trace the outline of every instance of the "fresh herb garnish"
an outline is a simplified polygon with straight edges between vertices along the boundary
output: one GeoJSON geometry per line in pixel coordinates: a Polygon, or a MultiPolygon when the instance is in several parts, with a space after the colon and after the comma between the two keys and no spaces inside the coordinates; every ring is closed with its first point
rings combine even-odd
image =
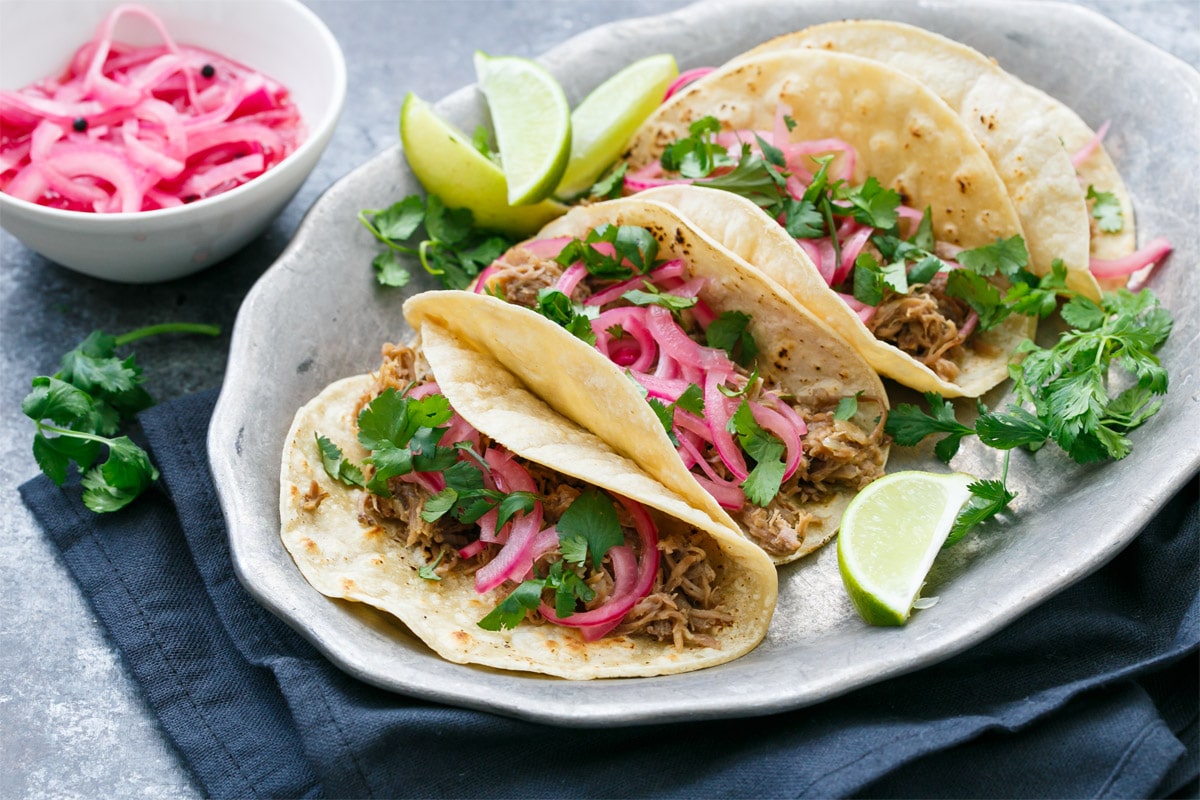
{"type": "Polygon", "coordinates": [[[374,466],[374,473],[365,487],[372,493],[385,497],[391,496],[387,483],[390,478],[414,472],[441,472],[453,466],[457,460],[457,450],[453,447],[443,447],[438,444],[446,429],[436,427],[448,421],[453,413],[447,400],[443,395],[434,394],[418,399],[403,395],[389,387],[369,403],[358,415],[358,440],[372,454],[363,461],[374,466]]]}
{"type": "Polygon", "coordinates": [[[1097,190],[1089,184],[1085,199],[1094,201],[1091,210],[1091,216],[1098,221],[1099,228],[1106,233],[1114,233],[1122,230],[1124,222],[1121,204],[1115,194],[1097,190]]]}
{"type": "Polygon", "coordinates": [[[514,628],[525,618],[526,612],[539,608],[544,590],[553,590],[555,595],[555,613],[560,619],[575,613],[576,601],[588,602],[594,598],[595,592],[585,582],[580,572],[590,552],[593,566],[598,569],[604,557],[612,547],[621,545],[625,539],[612,501],[597,489],[589,487],[582,492],[565,511],[557,524],[562,559],[551,564],[545,577],[526,579],[477,624],[482,628],[495,631],[514,628]]]}
{"type": "Polygon", "coordinates": [[[747,366],[751,365],[758,354],[758,347],[748,327],[751,319],[750,315],[739,311],[727,311],[721,313],[709,326],[706,332],[706,342],[708,346],[724,350],[738,365],[747,366]]]}
{"type": "Polygon", "coordinates": [[[442,549],[439,553],[437,559],[431,563],[421,566],[418,570],[418,576],[422,579],[430,581],[439,581],[443,578],[436,573],[436,569],[444,557],[447,551],[446,549],[442,549]]]}
{"type": "Polygon", "coordinates": [[[682,296],[662,291],[646,280],[644,290],[636,289],[625,292],[621,298],[637,306],[658,305],[676,313],[685,309],[695,306],[698,301],[696,296],[682,296]]]}
{"type": "Polygon", "coordinates": [[[861,390],[852,395],[840,398],[833,414],[834,418],[839,420],[846,421],[851,420],[858,412],[858,403],[863,393],[861,390]]]}
{"type": "Polygon", "coordinates": [[[421,265],[429,274],[437,276],[446,288],[463,289],[488,265],[513,245],[512,239],[474,227],[474,218],[470,209],[448,209],[435,194],[423,199],[418,195],[411,195],[387,208],[362,210],[358,215],[360,222],[389,249],[372,260],[377,280],[382,285],[395,287],[407,285],[412,275],[397,254],[416,255],[421,265]],[[418,231],[423,227],[425,236],[419,236],[418,231]]]}
{"type": "Polygon", "coordinates": [[[22,410],[34,423],[33,455],[43,473],[61,486],[73,461],[82,473],[83,503],[96,513],[115,511],[130,503],[158,478],[158,472],[145,451],[128,437],[116,435],[122,425],[154,402],[143,386],[145,376],[133,357],[119,358],[116,349],[146,337],[168,333],[194,333],[216,337],[221,331],[217,326],[186,323],[168,323],[144,327],[116,337],[95,331],[62,357],[60,369],[55,375],[34,377],[31,391],[22,401],[22,410]],[[105,461],[95,466],[102,448],[108,448],[105,461]]]}
{"type": "Polygon", "coordinates": [[[613,501],[597,489],[590,487],[582,492],[564,512],[557,525],[560,541],[575,538],[584,540],[591,555],[593,566],[599,568],[602,560],[610,548],[623,544],[624,538],[613,501]]]}
{"type": "Polygon", "coordinates": [[[955,456],[962,438],[976,434],[984,445],[1005,451],[1005,473],[999,481],[981,481],[971,485],[973,498],[960,515],[958,538],[975,525],[1004,509],[1015,496],[1005,485],[1009,451],[1020,446],[1034,451],[1051,440],[1079,464],[1126,457],[1132,445],[1127,435],[1159,411],[1169,378],[1155,353],[1167,339],[1172,326],[1171,316],[1149,289],[1134,293],[1124,289],[1104,296],[1100,305],[1067,289],[1070,299],[1061,312],[1071,328],[1047,349],[1028,341],[1017,350],[1020,360],[1009,367],[1018,403],[1001,412],[982,410],[973,427],[958,422],[952,405],[935,392],[924,395],[933,413],[927,414],[912,404],[901,404],[889,414],[886,429],[900,446],[913,446],[929,435],[946,434],[935,446],[935,453],[945,462],[955,456]],[[1113,393],[1110,372],[1118,366],[1127,375],[1117,385],[1133,384],[1113,393]]]}
{"type": "Polygon", "coordinates": [[[597,278],[623,280],[638,274],[645,274],[657,265],[658,240],[646,229],[636,226],[619,226],[604,224],[590,231],[584,239],[575,239],[568,243],[554,260],[566,268],[580,261],[589,274],[597,278]],[[592,245],[611,244],[612,255],[605,251],[609,248],[597,248],[592,245]]]}
{"type": "Polygon", "coordinates": [[[749,501],[759,507],[768,505],[779,491],[786,468],[783,457],[787,449],[779,438],[762,428],[754,418],[748,401],[744,399],[728,423],[729,432],[736,434],[743,449],[756,462],[742,486],[749,501]]]}
{"type": "Polygon", "coordinates": [[[547,287],[539,290],[536,311],[543,316],[564,328],[573,335],[592,346],[596,345],[596,336],[591,326],[591,320],[598,316],[599,308],[573,303],[567,295],[559,290],[547,287]]]}
{"type": "Polygon", "coordinates": [[[366,481],[361,469],[345,458],[341,449],[334,443],[326,437],[318,433],[315,436],[324,469],[329,476],[348,486],[355,487],[365,487],[366,481]]]}

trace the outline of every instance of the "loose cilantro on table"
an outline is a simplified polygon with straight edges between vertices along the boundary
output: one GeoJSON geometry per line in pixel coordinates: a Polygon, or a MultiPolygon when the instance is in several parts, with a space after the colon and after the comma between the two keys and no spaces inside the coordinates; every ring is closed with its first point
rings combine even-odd
{"type": "Polygon", "coordinates": [[[82,473],[83,501],[90,510],[97,513],[113,512],[127,505],[158,479],[158,472],[145,451],[127,436],[116,436],[122,425],[155,402],[143,387],[144,376],[134,357],[120,358],[115,350],[146,337],[169,333],[194,333],[216,337],[221,331],[217,326],[186,323],[167,323],[140,328],[117,337],[96,330],[61,358],[60,370],[52,376],[36,376],[32,381],[32,390],[22,401],[22,412],[36,424],[32,451],[41,471],[61,486],[73,461],[82,473]],[[95,464],[103,449],[108,449],[104,462],[95,464]]]}
{"type": "Polygon", "coordinates": [[[473,215],[469,209],[449,209],[433,194],[424,199],[418,195],[411,195],[387,208],[361,210],[358,215],[360,222],[389,249],[373,260],[377,281],[383,285],[397,287],[406,285],[411,279],[411,274],[399,255],[416,255],[421,265],[429,274],[437,276],[446,288],[463,289],[488,265],[513,245],[514,241],[504,236],[475,228],[473,215]],[[424,236],[418,236],[418,231],[423,228],[424,236]]]}
{"type": "Polygon", "coordinates": [[[1172,317],[1149,289],[1134,293],[1124,289],[1105,295],[1099,304],[1065,288],[1059,292],[1070,298],[1061,311],[1070,328],[1048,349],[1029,341],[1017,349],[1021,359],[1010,366],[1017,403],[1000,412],[983,409],[972,427],[958,421],[952,405],[935,392],[924,395],[932,414],[912,404],[900,404],[889,413],[886,430],[900,446],[914,446],[929,436],[945,434],[935,445],[936,456],[947,462],[957,453],[961,439],[974,434],[987,447],[1005,451],[1003,476],[997,481],[980,481],[971,485],[972,499],[960,514],[951,538],[954,542],[976,525],[1004,510],[1016,495],[1005,486],[1010,452],[1018,446],[1035,451],[1050,440],[1080,464],[1126,457],[1132,446],[1127,435],[1158,412],[1169,378],[1156,353],[1170,334],[1172,317]],[[1114,381],[1113,370],[1125,373],[1114,381]]]}

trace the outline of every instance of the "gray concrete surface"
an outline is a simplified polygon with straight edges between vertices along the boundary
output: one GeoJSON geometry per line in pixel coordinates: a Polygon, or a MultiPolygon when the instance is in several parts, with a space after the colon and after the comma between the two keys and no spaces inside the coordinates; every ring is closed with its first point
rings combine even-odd
{"type": "MultiPolygon", "coordinates": [[[[38,473],[29,448],[31,429],[19,408],[32,376],[55,370],[59,356],[96,327],[116,334],[153,322],[181,319],[219,323],[226,331],[220,339],[174,338],[139,343],[137,352],[153,395],[162,400],[221,383],[230,331],[241,298],[286,245],[308,207],[338,177],[396,141],[398,103],[408,89],[433,100],[473,80],[471,53],[479,47],[493,53],[536,55],[576,33],[606,21],[682,7],[683,0],[556,2],[545,0],[480,0],[449,2],[398,0],[305,0],[330,26],[346,51],[351,89],[341,124],[323,160],[295,200],[265,235],[229,260],[197,276],[157,286],[123,287],[84,277],[43,260],[0,231],[0,531],[0,798],[193,797],[201,794],[149,711],[124,665],[62,565],[17,496],[16,486],[38,473]]],[[[1200,0],[1080,0],[1138,35],[1193,64],[1200,65],[1200,0]]]]}

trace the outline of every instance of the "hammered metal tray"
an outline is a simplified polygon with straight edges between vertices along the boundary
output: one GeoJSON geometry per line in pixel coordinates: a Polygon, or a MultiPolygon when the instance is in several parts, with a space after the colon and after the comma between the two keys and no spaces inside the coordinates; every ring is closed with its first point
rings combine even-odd
{"type": "MultiPolygon", "coordinates": [[[[849,17],[894,18],[913,23],[974,46],[1026,81],[1065,101],[1093,126],[1112,120],[1107,144],[1133,193],[1141,239],[1166,235],[1177,249],[1151,283],[1177,318],[1175,330],[1163,354],[1173,385],[1160,414],[1136,433],[1134,453],[1122,462],[1082,468],[1053,448],[1014,455],[1009,482],[1020,494],[1013,517],[949,550],[935,567],[925,593],[941,600],[899,629],[869,628],[858,619],[841,589],[833,546],[782,570],[779,605],[767,639],[751,654],[723,666],[679,676],[575,682],[452,664],[437,657],[390,617],[362,605],[326,599],[306,583],[279,541],[277,496],[282,443],[295,410],[334,379],[374,368],[382,341],[407,337],[400,309],[407,293],[434,287],[418,279],[405,290],[379,291],[368,269],[378,245],[354,220],[358,209],[383,207],[419,189],[397,145],[342,179],[314,205],[290,246],[247,296],[236,323],[226,378],[210,431],[209,450],[238,575],[249,591],[347,672],[379,687],[442,702],[562,725],[598,726],[766,714],[807,705],[938,661],[969,647],[1107,561],[1131,540],[1159,506],[1200,465],[1200,390],[1195,347],[1200,339],[1200,309],[1193,272],[1200,253],[1200,74],[1086,8],[1043,2],[898,3],[854,0],[730,2],[702,3],[671,14],[607,25],[576,37],[543,57],[575,103],[600,79],[639,57],[670,51],[683,69],[717,63],[767,38],[814,23],[849,17]],[[1165,157],[1177,166],[1163,182],[1165,157]]],[[[445,98],[437,110],[469,132],[483,117],[483,104],[472,86],[445,98]]],[[[982,475],[999,475],[997,453],[968,444],[953,466],[982,475]]],[[[889,469],[944,469],[928,449],[894,449],[889,469]]],[[[893,403],[913,400],[911,393],[889,385],[893,403]]],[[[984,398],[991,405],[1004,402],[1004,388],[984,398]]]]}

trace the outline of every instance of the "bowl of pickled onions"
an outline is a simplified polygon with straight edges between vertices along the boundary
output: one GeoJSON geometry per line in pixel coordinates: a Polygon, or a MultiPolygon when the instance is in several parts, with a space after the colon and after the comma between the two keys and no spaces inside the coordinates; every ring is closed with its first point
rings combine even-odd
{"type": "Polygon", "coordinates": [[[0,0],[4,23],[0,30],[0,225],[29,248],[52,261],[87,275],[128,283],[147,283],[178,278],[215,264],[262,234],[309,177],[332,135],[346,98],[346,68],[338,42],[315,14],[297,0],[143,0],[133,3],[68,0],[0,0]]]}

